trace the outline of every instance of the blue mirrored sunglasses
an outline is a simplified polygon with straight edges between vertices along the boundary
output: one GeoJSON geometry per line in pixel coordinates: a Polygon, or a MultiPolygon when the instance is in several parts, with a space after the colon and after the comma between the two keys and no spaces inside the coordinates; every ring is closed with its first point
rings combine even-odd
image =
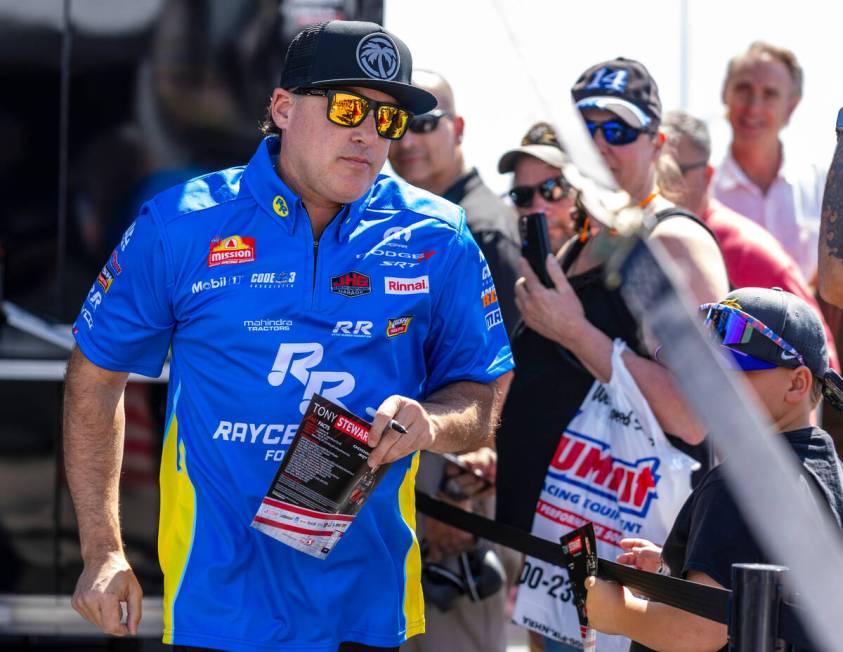
{"type": "Polygon", "coordinates": [[[629,144],[637,140],[641,133],[649,133],[647,129],[632,127],[617,118],[602,122],[598,122],[587,120],[585,122],[591,137],[595,138],[598,131],[602,131],[604,138],[609,145],[616,146],[621,146],[629,144]]]}

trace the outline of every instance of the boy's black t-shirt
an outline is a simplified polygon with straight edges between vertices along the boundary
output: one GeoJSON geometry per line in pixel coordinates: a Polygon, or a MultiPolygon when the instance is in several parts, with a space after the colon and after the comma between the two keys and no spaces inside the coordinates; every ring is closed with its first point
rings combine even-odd
{"type": "MultiPolygon", "coordinates": [[[[731,590],[731,566],[735,563],[770,563],[737,506],[721,468],[717,467],[708,473],[683,506],[664,545],[662,556],[672,575],[683,578],[692,570],[703,572],[725,587],[731,590]]],[[[839,525],[843,508],[840,483],[836,468],[836,455],[833,443],[829,436],[819,428],[806,428],[783,433],[802,463],[806,490],[810,487],[818,505],[829,505],[839,525]]]]}
{"type": "MultiPolygon", "coordinates": [[[[685,578],[690,571],[703,572],[727,589],[731,589],[731,566],[735,563],[771,563],[770,557],[765,553],[739,510],[720,466],[707,473],[680,511],[663,547],[662,556],[673,577],[685,578]]],[[[782,433],[798,457],[803,467],[802,478],[806,491],[810,491],[819,509],[829,508],[839,526],[843,517],[843,491],[838,461],[832,440],[827,433],[818,428],[806,428],[782,433]]],[[[629,650],[644,651],[646,647],[633,643],[629,650]]]]}

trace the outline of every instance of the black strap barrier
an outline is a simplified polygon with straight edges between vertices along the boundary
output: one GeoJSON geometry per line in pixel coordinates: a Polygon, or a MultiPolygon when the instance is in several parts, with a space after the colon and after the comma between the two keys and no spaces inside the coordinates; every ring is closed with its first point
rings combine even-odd
{"type": "MultiPolygon", "coordinates": [[[[722,624],[729,625],[732,591],[703,585],[694,582],[643,571],[600,558],[598,566],[598,577],[616,582],[626,586],[645,597],[722,624]]],[[[561,546],[551,541],[534,536],[514,527],[463,510],[416,490],[416,507],[421,513],[479,537],[566,569],[561,546]]],[[[787,602],[782,602],[778,620],[778,632],[780,637],[797,646],[810,649],[812,645],[798,619],[799,607],[787,602]]]]}

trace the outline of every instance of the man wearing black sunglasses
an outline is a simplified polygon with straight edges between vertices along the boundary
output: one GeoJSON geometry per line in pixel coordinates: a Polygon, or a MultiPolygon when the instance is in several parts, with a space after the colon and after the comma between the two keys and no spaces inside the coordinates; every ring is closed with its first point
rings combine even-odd
{"type": "MultiPolygon", "coordinates": [[[[466,165],[462,148],[465,121],[456,109],[453,90],[447,80],[434,71],[413,70],[413,84],[433,94],[437,100],[437,109],[411,118],[406,135],[390,147],[389,159],[394,171],[409,183],[441,196],[463,208],[468,226],[484,255],[496,287],[496,294],[484,297],[491,310],[499,310],[508,329],[513,328],[519,317],[514,302],[514,288],[519,251],[514,213],[482,181],[477,170],[466,165]]],[[[427,652],[441,650],[463,650],[467,652],[503,652],[506,644],[506,592],[502,588],[480,600],[473,600],[468,593],[457,596],[447,608],[430,597],[435,591],[432,581],[436,573],[462,575],[466,566],[482,563],[485,555],[506,553],[459,530],[434,521],[420,514],[418,518],[418,532],[423,541],[423,583],[426,593],[427,634],[412,639],[401,648],[410,652],[427,652]]],[[[435,494],[459,468],[444,462],[440,455],[422,454],[417,483],[421,489],[435,494]]],[[[459,507],[490,515],[490,491],[481,496],[465,495],[459,507]]],[[[479,469],[487,469],[495,460],[494,450],[483,449],[462,456],[463,461],[479,469]]]]}
{"type": "MultiPolygon", "coordinates": [[[[67,475],[78,519],[84,565],[72,602],[80,614],[111,635],[137,634],[142,592],[122,549],[118,503],[123,431],[123,391],[129,372],[158,376],[171,349],[170,389],[161,467],[160,563],[164,573],[164,642],[179,649],[364,651],[393,649],[425,629],[419,545],[414,534],[414,484],[420,449],[442,452],[472,450],[487,440],[496,421],[494,383],[514,366],[499,311],[483,301],[496,294],[486,265],[458,207],[379,173],[391,142],[402,137],[411,116],[435,109],[435,96],[411,84],[412,57],[404,42],[374,23],[334,21],[306,28],[293,39],[268,111],[268,134],[247,165],[212,173],[160,193],[145,204],[93,285],[73,330],[77,340],[67,371],[64,438],[67,475]],[[360,514],[327,559],[311,556],[249,527],[315,393],[359,415],[373,414],[368,464],[389,467],[360,514]],[[121,601],[127,605],[127,622],[121,623],[121,601]],[[393,261],[411,262],[412,268],[394,267],[393,261]]],[[[303,550],[334,534],[331,528],[276,522],[275,527],[300,535],[303,550]]],[[[313,510],[326,507],[325,496],[312,492],[313,510]]]]}
{"type": "MultiPolygon", "coordinates": [[[[519,265],[523,277],[516,283],[516,300],[526,325],[513,336],[513,350],[519,365],[506,402],[498,435],[497,518],[544,536],[552,529],[554,541],[582,517],[594,522],[606,531],[628,532],[657,525],[655,513],[643,509],[639,514],[585,511],[596,500],[609,498],[610,504],[622,505],[621,486],[601,486],[609,470],[601,462],[612,457],[611,440],[596,466],[573,466],[551,481],[550,463],[564,442],[565,434],[596,381],[606,384],[612,376],[613,341],[620,338],[628,347],[622,358],[658,423],[675,447],[682,448],[706,467],[711,463],[710,450],[700,447],[706,434],[685,403],[670,372],[657,361],[657,347],[633,319],[618,290],[608,290],[604,281],[605,253],[613,248],[595,246],[602,239],[614,237],[607,231],[595,236],[588,232],[570,242],[558,255],[566,263],[564,273],[558,261],[548,258],[547,270],[554,287],[546,288],[523,259],[519,265]],[[554,522],[537,507],[545,482],[563,482],[566,494],[554,496],[552,509],[572,513],[571,519],[554,522]]],[[[714,237],[694,216],[684,213],[660,195],[655,168],[665,139],[659,132],[661,105],[656,84],[642,63],[621,58],[592,66],[579,77],[571,93],[597,148],[622,190],[653,219],[655,226],[649,236],[658,239],[683,272],[694,302],[705,303],[725,294],[728,286],[723,262],[714,237]]],[[[515,620],[538,631],[556,631],[570,641],[579,641],[579,625],[574,611],[539,587],[520,586],[515,620]]],[[[605,538],[597,544],[602,557],[612,557],[621,552],[616,540],[605,538]]],[[[597,647],[608,650],[626,649],[622,641],[600,640],[597,647]]],[[[569,649],[561,640],[547,641],[546,649],[569,649]]],[[[667,501],[669,489],[656,478],[659,496],[667,501]]],[[[634,466],[641,460],[624,460],[634,466]]]]}
{"type": "Polygon", "coordinates": [[[565,157],[555,132],[548,123],[540,122],[531,126],[522,139],[520,147],[507,151],[498,161],[498,171],[502,174],[513,172],[513,186],[508,194],[520,216],[540,211],[545,213],[551,250],[557,252],[575,233],[574,220],[571,214],[575,199],[573,189],[562,174],[565,157]]]}
{"type": "Polygon", "coordinates": [[[410,183],[441,196],[465,209],[469,229],[483,252],[492,274],[497,291],[497,300],[507,329],[510,333],[519,317],[514,301],[514,284],[517,277],[516,266],[520,253],[515,217],[512,212],[483,182],[476,168],[467,167],[461,145],[466,121],[456,110],[453,90],[447,80],[438,73],[424,70],[416,70],[413,74],[413,85],[432,93],[437,98],[437,109],[414,117],[409,122],[408,131],[402,139],[390,146],[389,161],[396,173],[410,183]]]}

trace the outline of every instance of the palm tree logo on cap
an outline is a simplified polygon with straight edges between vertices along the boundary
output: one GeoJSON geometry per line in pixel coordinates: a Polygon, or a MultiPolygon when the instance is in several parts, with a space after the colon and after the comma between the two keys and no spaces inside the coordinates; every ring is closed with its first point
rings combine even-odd
{"type": "Polygon", "coordinates": [[[398,50],[393,41],[386,35],[382,33],[375,33],[367,36],[360,41],[357,48],[357,61],[362,70],[370,77],[383,80],[391,80],[398,74],[400,59],[398,50]]]}

